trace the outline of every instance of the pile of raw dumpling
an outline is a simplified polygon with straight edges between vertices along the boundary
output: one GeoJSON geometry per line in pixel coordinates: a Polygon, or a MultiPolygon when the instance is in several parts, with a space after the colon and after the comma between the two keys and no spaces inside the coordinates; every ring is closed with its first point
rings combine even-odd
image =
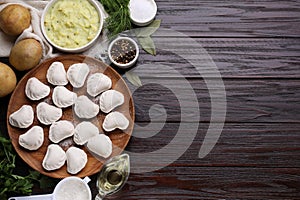
{"type": "MultiPolygon", "coordinates": [[[[52,93],[52,101],[54,105],[51,105],[43,101],[39,102],[36,107],[36,116],[39,122],[44,125],[49,126],[49,139],[52,143],[48,147],[42,163],[43,169],[51,171],[61,168],[66,162],[68,174],[78,174],[85,166],[87,162],[87,155],[85,151],[78,147],[73,146],[64,151],[58,143],[67,138],[72,137],[77,146],[84,145],[93,153],[100,157],[107,158],[112,154],[112,141],[108,136],[100,132],[97,126],[93,124],[90,120],[98,115],[100,111],[106,114],[101,127],[108,132],[118,129],[125,130],[129,125],[129,120],[120,112],[113,110],[124,103],[124,97],[121,92],[112,89],[112,82],[110,78],[102,73],[96,73],[90,74],[89,66],[85,63],[77,63],[70,66],[66,72],[62,62],[53,62],[48,69],[46,76],[48,82],[54,87],[52,93]],[[82,120],[80,123],[74,126],[72,122],[67,120],[60,120],[63,114],[63,109],[72,106],[73,106],[76,116],[82,120]],[[69,82],[75,88],[80,88],[84,86],[86,81],[87,95],[78,96],[75,92],[68,90],[66,86],[69,82]],[[98,103],[93,103],[96,99],[98,103]]],[[[39,149],[42,145],[44,141],[44,131],[42,127],[38,125],[30,127],[33,123],[35,114],[32,106],[28,105],[24,105],[9,116],[9,122],[12,126],[23,129],[30,128],[25,133],[19,136],[19,144],[24,148],[33,151],[39,149]]],[[[25,93],[28,98],[33,101],[39,101],[49,96],[51,90],[49,86],[43,83],[34,76],[27,81],[25,88],[25,93]]]]}

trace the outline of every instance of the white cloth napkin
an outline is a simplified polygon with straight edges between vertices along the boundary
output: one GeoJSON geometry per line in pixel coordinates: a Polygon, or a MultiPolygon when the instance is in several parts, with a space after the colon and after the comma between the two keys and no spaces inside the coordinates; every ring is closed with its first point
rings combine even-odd
{"type": "MultiPolygon", "coordinates": [[[[51,0],[0,0],[0,11],[10,4],[20,4],[29,9],[31,14],[31,26],[25,30],[23,32],[20,36],[15,37],[9,36],[4,33],[0,30],[0,57],[8,57],[11,49],[15,43],[23,39],[27,38],[31,38],[35,39],[41,43],[43,48],[43,55],[42,60],[53,57],[59,55],[53,53],[53,48],[47,41],[44,37],[41,31],[40,23],[43,10],[47,4],[51,0]]],[[[104,15],[104,19],[109,15],[105,11],[102,5],[99,3],[101,9],[104,15]]],[[[98,41],[102,41],[106,39],[106,34],[102,34],[98,41]]],[[[88,51],[82,54],[90,54],[91,51],[88,51]]]]}
{"type": "Polygon", "coordinates": [[[8,36],[0,30],[0,42],[1,46],[0,51],[0,57],[8,57],[11,49],[14,44],[19,41],[26,38],[31,38],[35,39],[40,42],[43,48],[43,58],[47,58],[53,56],[52,54],[53,50],[52,46],[45,40],[41,31],[40,25],[40,21],[43,8],[45,7],[48,2],[49,1],[44,1],[32,0],[28,1],[12,0],[0,0],[0,11],[10,4],[19,4],[29,9],[30,10],[31,18],[31,26],[25,30],[23,32],[20,36],[16,37],[8,36]]]}

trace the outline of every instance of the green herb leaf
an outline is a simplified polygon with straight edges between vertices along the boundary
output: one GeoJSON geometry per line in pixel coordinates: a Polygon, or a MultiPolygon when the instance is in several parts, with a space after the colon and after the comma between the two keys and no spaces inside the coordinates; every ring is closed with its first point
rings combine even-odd
{"type": "Polygon", "coordinates": [[[37,181],[42,180],[43,176],[38,172],[34,171],[32,171],[26,176],[22,176],[17,174],[13,174],[16,166],[15,164],[16,154],[12,147],[11,141],[7,139],[0,133],[0,199],[6,199],[11,195],[27,195],[31,194],[33,185],[33,181],[37,181]]]}
{"type": "Polygon", "coordinates": [[[100,2],[103,6],[105,10],[109,15],[107,19],[106,20],[106,28],[108,29],[109,33],[108,33],[110,37],[114,36],[123,31],[131,29],[131,24],[129,6],[128,8],[129,2],[131,0],[99,0],[100,2]]]}
{"type": "Polygon", "coordinates": [[[150,36],[146,37],[138,37],[138,40],[143,49],[148,53],[155,56],[156,54],[156,50],[155,45],[153,41],[150,36]]]}
{"type": "Polygon", "coordinates": [[[55,186],[58,182],[58,180],[56,179],[50,178],[46,176],[42,175],[41,175],[39,179],[39,184],[41,189],[50,188],[50,187],[52,188],[56,187],[55,186]]]}
{"type": "Polygon", "coordinates": [[[160,26],[161,22],[161,20],[154,20],[153,22],[146,27],[140,28],[134,30],[137,37],[146,37],[150,36],[157,31],[157,30],[160,26]]]}
{"type": "Polygon", "coordinates": [[[41,174],[40,173],[36,171],[30,170],[29,173],[28,178],[30,178],[30,179],[38,181],[41,174]]]}
{"type": "Polygon", "coordinates": [[[138,75],[136,74],[131,70],[132,71],[127,71],[125,74],[125,75],[129,82],[130,82],[134,85],[138,87],[141,87],[142,85],[142,83],[138,75]]]}

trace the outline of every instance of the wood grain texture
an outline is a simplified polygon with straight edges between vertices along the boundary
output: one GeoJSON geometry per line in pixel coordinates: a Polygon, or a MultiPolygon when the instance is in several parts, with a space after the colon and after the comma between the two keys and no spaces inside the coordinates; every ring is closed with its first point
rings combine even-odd
{"type": "MultiPolygon", "coordinates": [[[[276,123],[226,123],[219,138],[215,146],[210,153],[206,157],[201,159],[198,155],[200,148],[203,144],[204,137],[208,134],[207,132],[209,127],[209,123],[199,123],[199,127],[191,145],[190,145],[185,153],[181,155],[179,159],[170,165],[172,166],[185,167],[266,167],[271,168],[275,167],[290,168],[295,168],[299,167],[300,163],[299,159],[300,153],[299,141],[300,137],[299,133],[300,127],[299,123],[286,123],[282,124],[276,123]]],[[[186,128],[180,131],[178,124],[169,122],[163,123],[158,123],[154,122],[148,123],[136,122],[132,137],[126,149],[130,152],[142,152],[146,153],[158,150],[162,148],[168,148],[167,145],[176,137],[181,133],[179,140],[182,141],[178,146],[178,150],[182,148],[186,143],[185,141],[186,137],[192,137],[192,132],[196,130],[192,128],[190,123],[179,123],[186,128]]],[[[132,166],[137,166],[141,168],[153,165],[150,160],[145,159],[142,163],[138,160],[131,160],[132,166]]],[[[161,163],[159,157],[156,162],[156,165],[161,164],[163,159],[169,158],[178,153],[170,150],[161,155],[161,163]]],[[[213,135],[207,136],[214,139],[213,135]]]]}
{"type": "Polygon", "coordinates": [[[210,1],[208,0],[201,1],[191,0],[185,1],[161,0],[157,0],[158,10],[157,18],[163,20],[163,26],[186,34],[195,37],[279,37],[299,37],[300,33],[299,27],[300,23],[299,19],[300,5],[299,1],[295,0],[291,1],[274,1],[270,0],[254,1],[248,0],[244,1],[232,0],[227,1],[217,0],[210,1]]]}
{"type": "MultiPolygon", "coordinates": [[[[133,134],[126,149],[131,152],[151,152],[167,146],[174,138],[181,123],[181,116],[186,115],[184,134],[188,135],[195,130],[191,126],[199,125],[193,142],[181,156],[171,164],[157,171],[138,174],[132,172],[123,190],[105,199],[151,200],[164,199],[206,199],[215,200],[220,199],[245,200],[293,200],[300,199],[300,151],[299,147],[300,97],[300,4],[299,0],[283,1],[262,0],[258,1],[218,0],[156,0],[158,8],[157,19],[162,19],[161,28],[174,30],[163,37],[159,35],[153,36],[157,49],[157,56],[146,55],[142,50],[135,72],[141,79],[144,85],[138,88],[127,82],[133,94],[136,112],[136,123],[133,134]],[[217,144],[205,158],[199,159],[198,154],[210,124],[220,124],[219,120],[211,121],[210,89],[217,94],[221,86],[217,84],[208,89],[205,80],[213,81],[219,77],[211,66],[215,66],[223,79],[226,91],[227,105],[226,123],[217,144]],[[177,44],[178,50],[183,56],[178,56],[171,50],[160,48],[160,43],[177,44]],[[184,84],[188,83],[196,95],[196,99],[192,99],[191,90],[184,84]],[[198,68],[189,63],[190,60],[200,63],[198,68]],[[181,107],[177,97],[179,93],[183,98],[181,107]],[[199,112],[190,104],[199,103],[199,112]],[[195,45],[204,51],[195,53],[195,45]],[[183,34],[179,39],[176,31],[183,34]],[[200,121],[196,118],[200,114],[200,121]]],[[[146,167],[153,165],[161,165],[162,161],[152,162],[146,159],[130,161],[132,166],[146,167]]],[[[6,98],[0,101],[1,130],[6,130],[4,113],[9,102],[6,98]]],[[[90,185],[94,196],[98,193],[95,184],[97,175],[93,175],[90,185]]],[[[162,155],[162,159],[171,157],[175,152],[171,151],[162,155]]],[[[36,187],[34,193],[50,192],[53,190],[42,190],[36,187]]],[[[22,77],[24,73],[17,72],[18,78],[22,77]]],[[[20,169],[29,169],[25,163],[20,169]]],[[[6,58],[1,58],[1,62],[8,62],[6,58]]],[[[187,138],[182,137],[182,142],[187,138]]]]}
{"type": "Polygon", "coordinates": [[[176,55],[171,51],[167,51],[160,49],[161,39],[153,37],[157,47],[157,55],[154,57],[141,51],[141,56],[138,65],[134,71],[141,77],[159,77],[163,78],[174,77],[178,77],[178,73],[188,78],[210,77],[216,77],[216,74],[210,64],[215,64],[223,79],[224,78],[300,78],[299,68],[300,64],[300,39],[284,38],[195,38],[162,38],[171,44],[182,42],[177,46],[183,50],[183,56],[176,55]],[[202,53],[194,52],[190,50],[193,47],[205,51],[202,53]],[[200,67],[191,64],[190,61],[198,62],[200,67]],[[161,67],[163,66],[170,66],[174,71],[161,67]]]}
{"type": "MultiPolygon", "coordinates": [[[[236,80],[223,80],[226,90],[227,109],[226,122],[260,122],[264,123],[271,122],[276,122],[280,123],[287,122],[300,123],[300,83],[298,79],[294,80],[290,79],[286,80],[276,79],[272,80],[258,79],[238,79],[236,80]]],[[[157,104],[162,105],[152,112],[152,120],[158,122],[165,121],[165,117],[170,122],[180,122],[182,115],[186,116],[185,120],[188,122],[194,122],[199,113],[193,105],[197,100],[199,104],[201,122],[210,122],[211,116],[211,100],[209,90],[210,90],[217,94],[222,95],[219,85],[214,85],[209,89],[203,79],[181,79],[177,78],[161,79],[141,79],[144,86],[137,89],[128,83],[132,91],[136,109],[136,121],[141,122],[146,122],[150,121],[149,111],[151,107],[157,104]],[[188,83],[192,86],[192,90],[186,87],[188,83]],[[179,103],[178,97],[179,95],[183,97],[179,103]],[[196,93],[197,99],[192,97],[196,93]],[[176,83],[171,85],[167,83],[176,83]]],[[[222,106],[222,102],[217,102],[217,106],[222,106]]]]}
{"type": "Polygon", "coordinates": [[[128,200],[139,199],[187,199],[208,199],[212,200],[221,199],[274,199],[278,200],[287,199],[299,199],[299,189],[300,185],[299,178],[299,168],[258,168],[224,167],[180,167],[168,167],[159,171],[146,174],[131,174],[129,179],[123,190],[107,199],[124,199],[128,200]]]}

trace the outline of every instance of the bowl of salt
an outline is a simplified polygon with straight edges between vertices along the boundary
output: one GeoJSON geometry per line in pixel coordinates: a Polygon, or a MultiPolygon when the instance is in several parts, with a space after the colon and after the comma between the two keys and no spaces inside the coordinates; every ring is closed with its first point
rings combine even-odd
{"type": "Polygon", "coordinates": [[[135,24],[139,26],[146,26],[150,24],[154,19],[156,15],[157,11],[157,6],[154,0],[130,0],[129,5],[130,15],[131,21],[135,24]]]}

